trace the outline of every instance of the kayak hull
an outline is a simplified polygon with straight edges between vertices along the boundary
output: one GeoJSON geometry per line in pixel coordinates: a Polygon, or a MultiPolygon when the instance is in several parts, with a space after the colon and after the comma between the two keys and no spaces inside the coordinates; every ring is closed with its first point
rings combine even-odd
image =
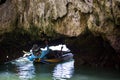
{"type": "Polygon", "coordinates": [[[34,63],[56,63],[65,61],[69,61],[69,60],[73,59],[73,54],[72,53],[68,53],[63,55],[59,58],[47,59],[42,59],[38,58],[34,60],[34,63]]]}

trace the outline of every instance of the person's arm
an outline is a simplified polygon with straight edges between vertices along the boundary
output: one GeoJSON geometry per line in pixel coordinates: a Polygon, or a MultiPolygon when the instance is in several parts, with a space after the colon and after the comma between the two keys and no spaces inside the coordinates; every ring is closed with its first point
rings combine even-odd
{"type": "Polygon", "coordinates": [[[35,61],[33,60],[38,57],[34,56],[34,54],[33,53],[30,57],[29,55],[28,58],[30,61],[35,61]]]}
{"type": "Polygon", "coordinates": [[[45,42],[47,50],[45,51],[49,51],[49,49],[48,40],[45,40],[45,42]]]}

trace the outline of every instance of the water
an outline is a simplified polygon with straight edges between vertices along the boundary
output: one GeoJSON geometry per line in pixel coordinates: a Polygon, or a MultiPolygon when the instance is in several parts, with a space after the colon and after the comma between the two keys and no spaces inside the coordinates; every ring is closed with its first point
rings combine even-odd
{"type": "Polygon", "coordinates": [[[120,80],[120,76],[119,71],[111,70],[96,69],[94,68],[82,67],[82,66],[78,68],[77,66],[77,69],[74,65],[74,60],[69,60],[71,61],[61,63],[45,64],[34,64],[30,62],[18,63],[9,63],[2,65],[0,65],[0,80],[120,80]]]}
{"type": "MultiPolygon", "coordinates": [[[[120,71],[108,69],[91,68],[90,67],[80,66],[74,65],[75,61],[75,59],[65,62],[60,63],[44,64],[33,64],[32,62],[28,61],[26,61],[26,59],[22,57],[18,59],[0,66],[0,80],[120,80],[120,71]]],[[[57,48],[54,46],[50,47],[53,48],[60,49],[61,45],[57,46],[59,48],[57,48]]],[[[65,50],[70,50],[66,48],[66,46],[62,49],[65,50]]],[[[78,63],[77,63],[75,64],[80,64],[78,63]]]]}
{"type": "Polygon", "coordinates": [[[62,63],[55,64],[57,63],[49,64],[33,64],[32,62],[16,63],[8,63],[4,65],[1,65],[0,68],[0,80],[65,80],[69,79],[73,76],[74,70],[74,60],[70,60],[70,61],[62,63]]]}

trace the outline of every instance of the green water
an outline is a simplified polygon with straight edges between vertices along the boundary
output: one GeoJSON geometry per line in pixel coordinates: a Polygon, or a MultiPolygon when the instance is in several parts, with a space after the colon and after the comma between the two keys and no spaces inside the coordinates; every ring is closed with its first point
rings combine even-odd
{"type": "Polygon", "coordinates": [[[119,75],[120,72],[116,70],[117,71],[113,70],[107,70],[91,68],[86,67],[82,67],[82,66],[78,68],[77,66],[77,69],[74,65],[74,62],[76,61],[72,60],[67,62],[62,63],[52,64],[39,64],[25,63],[21,63],[13,64],[9,63],[2,65],[0,65],[0,80],[120,80],[120,75],[119,77],[120,73],[119,75]]]}

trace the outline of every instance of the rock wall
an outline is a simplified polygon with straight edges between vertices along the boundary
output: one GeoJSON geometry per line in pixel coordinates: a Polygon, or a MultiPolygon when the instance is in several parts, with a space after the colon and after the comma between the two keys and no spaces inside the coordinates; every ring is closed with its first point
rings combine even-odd
{"type": "Polygon", "coordinates": [[[22,29],[29,32],[33,33],[30,29],[36,27],[34,33],[37,31],[38,36],[42,34],[39,34],[42,32],[50,36],[58,36],[54,34],[56,33],[60,33],[58,34],[65,35],[70,37],[74,36],[78,36],[86,32],[86,29],[90,30],[95,36],[102,36],[104,40],[108,41],[115,50],[120,53],[120,31],[119,33],[120,27],[120,0],[5,0],[3,3],[3,0],[0,0],[0,34],[3,35],[7,32],[11,32],[17,28],[18,29],[22,29]]]}
{"type": "Polygon", "coordinates": [[[106,1],[108,0],[102,0],[100,1],[96,0],[97,1],[94,1],[93,7],[93,11],[92,15],[91,13],[87,22],[89,30],[95,34],[100,35],[105,39],[107,39],[114,49],[118,52],[120,52],[120,31],[119,33],[120,27],[120,21],[119,23],[120,16],[119,18],[120,14],[120,0],[112,0],[106,1]]]}

